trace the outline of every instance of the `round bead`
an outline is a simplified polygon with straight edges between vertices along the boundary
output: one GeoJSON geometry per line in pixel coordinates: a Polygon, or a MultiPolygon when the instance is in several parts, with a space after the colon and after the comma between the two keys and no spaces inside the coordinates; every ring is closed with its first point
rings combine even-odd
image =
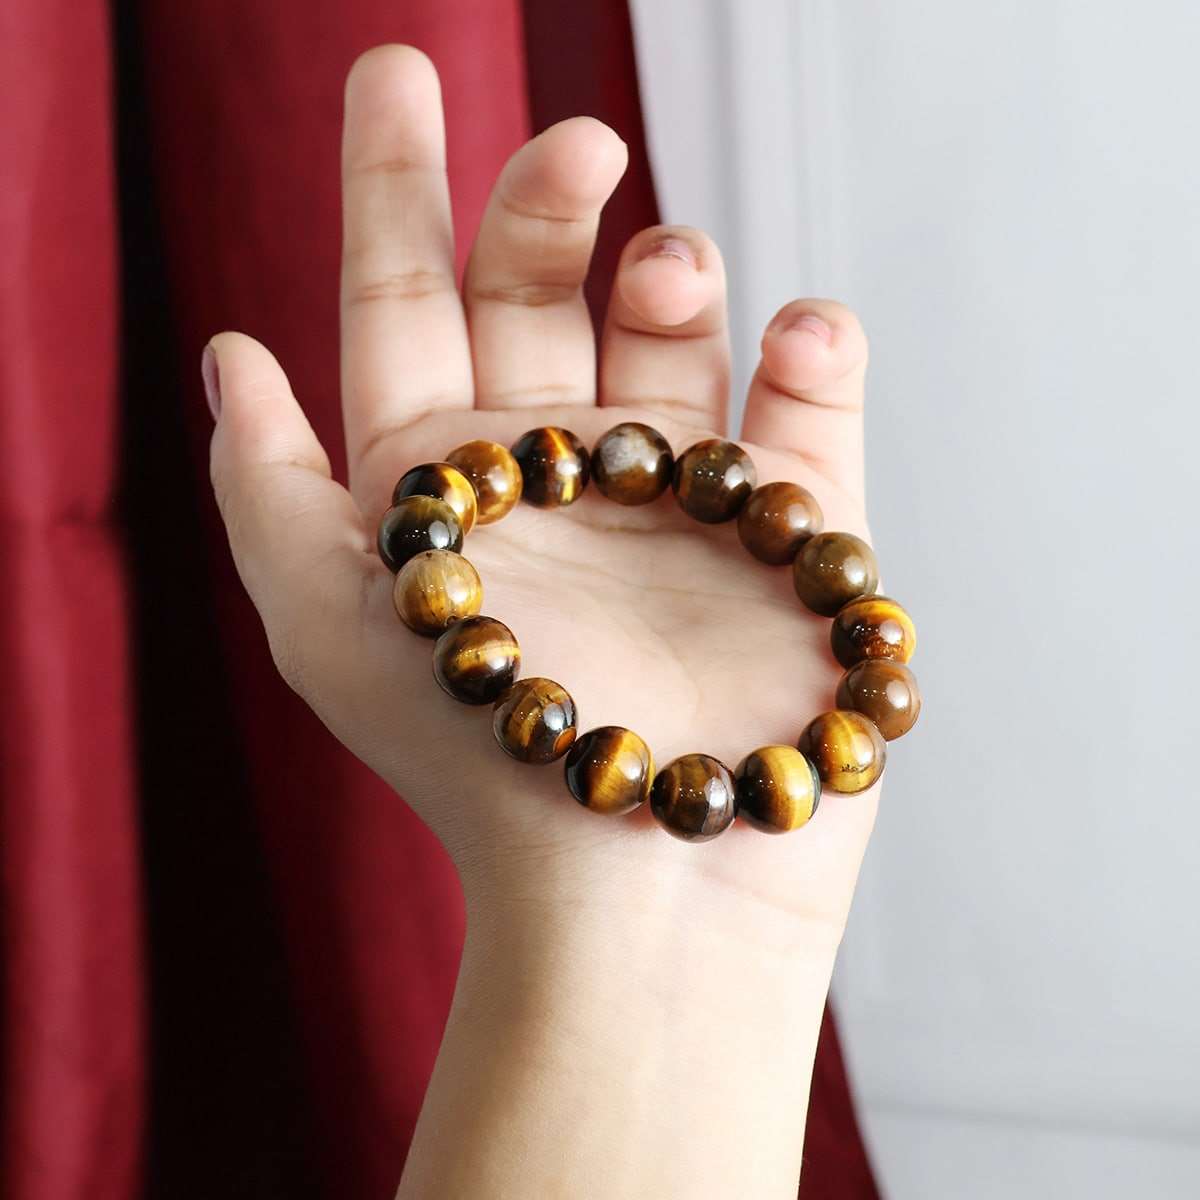
{"type": "Polygon", "coordinates": [[[756,828],[768,833],[784,833],[804,826],[818,808],[821,788],[820,779],[813,764],[792,746],[773,745],[760,748],[745,757],[734,772],[739,819],[744,818],[756,828]]]}
{"type": "Polygon", "coordinates": [[[469,561],[457,553],[447,550],[429,550],[416,555],[403,564],[395,578],[393,589],[393,600],[398,615],[411,630],[424,636],[437,636],[456,621],[475,615],[481,610],[482,586],[477,572],[469,561]]]}
{"type": "Polygon", "coordinates": [[[863,596],[846,604],[835,614],[831,627],[831,644],[834,655],[844,668],[866,659],[891,659],[904,664],[911,659],[916,643],[916,631],[910,616],[899,603],[886,596],[863,596]]]}
{"type": "Polygon", "coordinates": [[[721,439],[706,439],[688,448],[676,461],[672,484],[676,498],[683,511],[696,520],[711,524],[720,523],[734,518],[751,493],[756,483],[756,470],[748,454],[735,443],[721,439]]]}
{"type": "Polygon", "coordinates": [[[589,457],[586,448],[572,432],[558,427],[540,427],[527,432],[512,446],[512,454],[519,466],[523,480],[523,498],[538,507],[566,506],[577,500],[586,486],[589,476],[589,457]]]}
{"type": "Polygon", "coordinates": [[[802,545],[793,563],[793,582],[797,595],[808,608],[821,615],[833,617],[848,601],[873,593],[878,585],[878,568],[874,552],[867,543],[853,534],[842,532],[826,532],[814,535],[802,545]]]}
{"type": "Polygon", "coordinates": [[[604,814],[623,814],[639,806],[648,798],[654,773],[653,757],[645,741],[627,728],[607,726],[588,731],[577,739],[567,756],[565,764],[566,783],[573,797],[583,806],[604,814]]]}
{"type": "Polygon", "coordinates": [[[883,737],[889,741],[904,735],[915,723],[922,707],[920,693],[914,673],[904,664],[887,659],[868,659],[851,667],[842,678],[837,688],[836,701],[839,708],[858,711],[874,723],[883,737]]]}
{"type": "Polygon", "coordinates": [[[454,466],[446,462],[429,462],[415,466],[403,475],[394,488],[392,502],[394,506],[408,496],[417,495],[433,496],[445,501],[453,509],[461,524],[464,536],[469,533],[476,520],[477,512],[476,493],[469,479],[454,466]]]}
{"type": "Polygon", "coordinates": [[[737,526],[739,537],[744,547],[756,558],[771,565],[791,563],[802,544],[823,529],[823,516],[815,498],[804,488],[790,482],[772,482],[757,488],[751,493],[738,515],[737,526]]]}
{"type": "Polygon", "coordinates": [[[575,704],[569,693],[556,682],[539,676],[516,681],[497,701],[493,715],[493,729],[497,742],[506,753],[522,762],[541,764],[552,762],[567,752],[576,736],[577,720],[575,704]]]}
{"type": "Polygon", "coordinates": [[[857,712],[839,709],[821,714],[808,725],[800,736],[797,749],[814,765],[825,789],[841,793],[858,793],[868,788],[881,776],[886,760],[886,745],[878,729],[868,718],[857,712]]]}
{"type": "Polygon", "coordinates": [[[452,697],[465,703],[479,705],[493,703],[514,683],[520,666],[520,651],[515,637],[505,624],[485,616],[472,616],[453,625],[440,636],[434,646],[433,659],[434,675],[440,686],[452,697]]]}
{"type": "Polygon", "coordinates": [[[672,835],[687,841],[706,841],[723,832],[732,822],[736,812],[735,785],[731,772],[719,760],[703,754],[688,754],[676,759],[657,773],[651,788],[650,802],[653,815],[672,835]]]}
{"type": "Polygon", "coordinates": [[[439,549],[458,551],[462,548],[463,528],[453,509],[444,500],[425,495],[414,495],[405,498],[388,510],[381,519],[377,536],[377,546],[381,558],[391,572],[397,572],[406,561],[425,550],[439,549]]]}
{"type": "Polygon", "coordinates": [[[642,505],[657,499],[671,482],[674,460],[669,444],[661,433],[646,425],[636,422],[626,422],[617,425],[602,436],[593,448],[590,461],[592,478],[597,488],[605,497],[623,505],[642,505]]]}
{"type": "Polygon", "coordinates": [[[500,444],[485,440],[473,440],[458,447],[446,456],[446,460],[466,476],[473,486],[477,501],[477,523],[483,526],[497,521],[508,514],[521,498],[523,485],[520,468],[510,451],[500,444]]]}

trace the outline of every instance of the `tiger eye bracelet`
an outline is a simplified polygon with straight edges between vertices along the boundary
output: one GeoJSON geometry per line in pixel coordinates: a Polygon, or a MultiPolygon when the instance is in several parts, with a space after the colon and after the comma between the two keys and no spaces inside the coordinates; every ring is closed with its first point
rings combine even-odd
{"type": "Polygon", "coordinates": [[[721,438],[704,439],[674,456],[664,435],[640,422],[623,422],[603,435],[590,452],[572,432],[555,426],[531,429],[509,448],[481,439],[450,450],[444,461],[419,464],[400,477],[378,529],[379,557],[394,574],[393,602],[400,619],[418,635],[433,638],[433,676],[447,694],[466,705],[492,705],[494,737],[506,754],[522,763],[545,764],[564,758],[566,789],[581,806],[606,815],[628,813],[646,804],[666,831],[685,841],[710,841],[739,818],[757,830],[781,834],[804,826],[818,809],[822,791],[854,795],[874,785],[884,770],[887,743],[912,729],[922,706],[916,679],[907,665],[917,645],[914,623],[899,602],[876,594],[879,570],[872,547],[850,532],[824,531],[822,509],[809,491],[789,481],[757,485],[756,467],[744,448],[721,438]],[[685,754],[657,770],[647,742],[629,729],[610,725],[579,733],[576,703],[561,684],[543,677],[519,678],[521,649],[509,626],[482,613],[483,587],[474,566],[459,552],[471,529],[503,519],[521,500],[543,508],[563,507],[577,501],[590,482],[605,498],[625,506],[655,502],[669,487],[684,514],[704,524],[734,522],[741,545],[762,564],[791,567],[794,592],[808,609],[831,620],[830,653],[845,670],[836,688],[835,707],[810,720],[793,745],[765,745],[746,755],[734,770],[705,753],[685,754]]]}

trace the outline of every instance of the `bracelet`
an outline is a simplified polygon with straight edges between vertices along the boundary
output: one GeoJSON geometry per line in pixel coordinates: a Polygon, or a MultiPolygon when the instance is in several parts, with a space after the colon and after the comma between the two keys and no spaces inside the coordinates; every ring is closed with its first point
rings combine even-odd
{"type": "Polygon", "coordinates": [[[802,827],[816,812],[822,791],[856,794],[876,783],[884,768],[887,744],[913,727],[922,705],[916,679],[907,665],[917,642],[912,619],[896,601],[876,594],[878,571],[873,549],[852,533],[824,531],[822,513],[812,493],[790,482],[772,482],[756,488],[756,469],[745,449],[717,437],[700,441],[675,458],[665,437],[645,424],[627,421],[604,433],[590,453],[573,433],[553,426],[529,430],[509,449],[491,441],[473,440],[448,453],[445,461],[419,464],[401,477],[377,533],[378,554],[395,577],[392,600],[402,621],[416,634],[434,638],[433,674],[444,691],[462,703],[493,706],[493,734],[504,752],[525,763],[546,764],[564,757],[568,792],[584,807],[606,814],[629,813],[648,800],[654,816],[671,834],[688,841],[709,841],[739,817],[760,830],[776,834],[802,827]],[[575,702],[565,688],[548,678],[518,678],[521,655],[516,637],[503,622],[481,614],[483,587],[474,566],[458,552],[471,528],[500,520],[522,500],[549,509],[577,501],[590,480],[605,497],[624,506],[651,503],[670,485],[683,512],[709,525],[735,520],[740,542],[758,561],[775,566],[791,564],[795,592],[809,610],[832,619],[831,652],[845,670],[836,690],[836,708],[812,719],[793,746],[767,745],[748,754],[734,770],[707,754],[684,754],[656,772],[650,747],[630,729],[609,725],[579,734],[575,702]]]}

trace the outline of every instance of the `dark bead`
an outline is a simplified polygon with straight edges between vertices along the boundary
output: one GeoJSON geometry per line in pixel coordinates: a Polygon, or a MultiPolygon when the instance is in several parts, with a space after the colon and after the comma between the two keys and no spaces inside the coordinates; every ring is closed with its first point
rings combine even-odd
{"type": "Polygon", "coordinates": [[[818,614],[831,617],[848,602],[861,596],[873,593],[878,585],[878,569],[874,552],[867,543],[853,534],[842,532],[825,532],[813,536],[800,547],[793,564],[793,580],[796,593],[807,607],[818,614]]]}
{"type": "Polygon", "coordinates": [[[781,565],[792,562],[803,543],[823,529],[823,515],[815,498],[804,488],[790,482],[772,482],[757,488],[751,493],[738,515],[737,526],[739,537],[745,548],[759,560],[772,565],[781,565]]]}
{"type": "Polygon", "coordinates": [[[617,425],[600,438],[591,452],[591,473],[595,485],[604,496],[623,505],[639,505],[651,502],[659,497],[671,482],[674,460],[669,444],[661,433],[646,425],[636,422],[626,422],[617,425]]]}
{"type": "Polygon", "coordinates": [[[677,501],[684,512],[698,521],[713,524],[734,519],[756,484],[756,470],[748,454],[735,443],[721,439],[706,439],[688,448],[676,461],[672,484],[677,501]]]}
{"type": "Polygon", "coordinates": [[[462,526],[464,536],[469,533],[475,522],[477,514],[477,501],[475,491],[469,479],[456,467],[446,462],[431,462],[418,465],[405,473],[395,486],[392,499],[393,506],[410,495],[422,495],[433,496],[443,500],[454,510],[462,526]]]}
{"type": "Polygon", "coordinates": [[[902,606],[888,597],[871,595],[852,600],[841,608],[833,618],[831,629],[831,644],[834,655],[844,668],[866,659],[891,659],[902,663],[909,662],[915,649],[916,633],[912,620],[902,606]]]}
{"type": "Polygon", "coordinates": [[[622,727],[606,726],[589,731],[578,738],[566,757],[565,774],[568,790],[581,805],[605,814],[623,814],[639,806],[648,798],[654,773],[653,757],[646,743],[635,733],[622,727]]]}
{"type": "Polygon", "coordinates": [[[577,500],[586,486],[589,476],[589,455],[581,441],[570,431],[556,427],[540,427],[527,432],[512,446],[512,453],[520,468],[523,480],[523,499],[539,507],[567,506],[577,500]]]}
{"type": "Polygon", "coordinates": [[[921,708],[920,692],[913,672],[904,664],[887,659],[868,659],[851,667],[842,678],[837,688],[836,703],[840,709],[852,709],[861,713],[872,721],[886,740],[893,740],[903,735],[915,724],[921,708]]]}
{"type": "Polygon", "coordinates": [[[401,568],[394,581],[393,600],[397,613],[410,629],[424,636],[436,636],[457,621],[476,615],[480,611],[482,600],[482,587],[479,576],[472,564],[459,554],[446,550],[429,550],[410,558],[401,568]]]}
{"type": "Polygon", "coordinates": [[[886,760],[886,745],[878,729],[868,718],[857,712],[839,709],[821,714],[806,727],[798,740],[797,749],[814,765],[825,790],[842,793],[858,793],[868,788],[881,776],[886,760]]]}
{"type": "Polygon", "coordinates": [[[448,462],[459,470],[469,479],[476,493],[479,525],[485,525],[496,521],[508,514],[521,498],[523,485],[520,468],[509,450],[498,443],[485,440],[474,440],[458,447],[446,456],[448,462]]]}
{"type": "Polygon", "coordinates": [[[653,814],[669,833],[685,841],[706,841],[723,832],[732,822],[736,812],[735,785],[731,772],[719,760],[703,754],[688,754],[676,759],[657,773],[652,784],[650,800],[653,814]]]}
{"type": "Polygon", "coordinates": [[[493,729],[497,742],[510,756],[523,762],[541,764],[551,762],[566,753],[576,736],[577,716],[574,701],[561,685],[546,678],[532,677],[517,681],[496,702],[493,717],[493,729]]]}
{"type": "Polygon", "coordinates": [[[743,759],[734,772],[738,815],[760,830],[771,833],[783,833],[802,827],[817,810],[821,789],[820,779],[814,766],[803,754],[789,746],[772,745],[760,748],[743,759]]]}
{"type": "Polygon", "coordinates": [[[445,501],[427,495],[414,495],[405,498],[386,512],[380,522],[377,538],[377,545],[381,559],[392,572],[397,572],[408,559],[426,550],[444,549],[456,552],[462,548],[463,532],[461,523],[453,510],[445,501]]]}
{"type": "Polygon", "coordinates": [[[503,623],[485,616],[472,616],[453,625],[438,638],[433,650],[433,667],[436,680],[450,696],[465,703],[479,705],[494,703],[515,681],[520,666],[520,651],[514,635],[503,623]]]}

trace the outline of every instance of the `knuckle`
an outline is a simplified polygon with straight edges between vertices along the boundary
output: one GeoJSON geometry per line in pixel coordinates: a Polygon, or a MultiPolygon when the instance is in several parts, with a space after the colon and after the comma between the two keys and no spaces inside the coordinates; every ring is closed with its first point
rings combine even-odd
{"type": "Polygon", "coordinates": [[[414,268],[409,270],[378,275],[348,287],[345,297],[345,303],[348,308],[370,305],[380,302],[399,302],[414,301],[436,296],[442,296],[454,290],[453,280],[445,272],[421,268],[414,268]]]}
{"type": "Polygon", "coordinates": [[[572,300],[578,294],[579,284],[574,282],[532,281],[478,286],[470,289],[469,298],[473,301],[493,302],[530,308],[544,307],[572,300]]]}

